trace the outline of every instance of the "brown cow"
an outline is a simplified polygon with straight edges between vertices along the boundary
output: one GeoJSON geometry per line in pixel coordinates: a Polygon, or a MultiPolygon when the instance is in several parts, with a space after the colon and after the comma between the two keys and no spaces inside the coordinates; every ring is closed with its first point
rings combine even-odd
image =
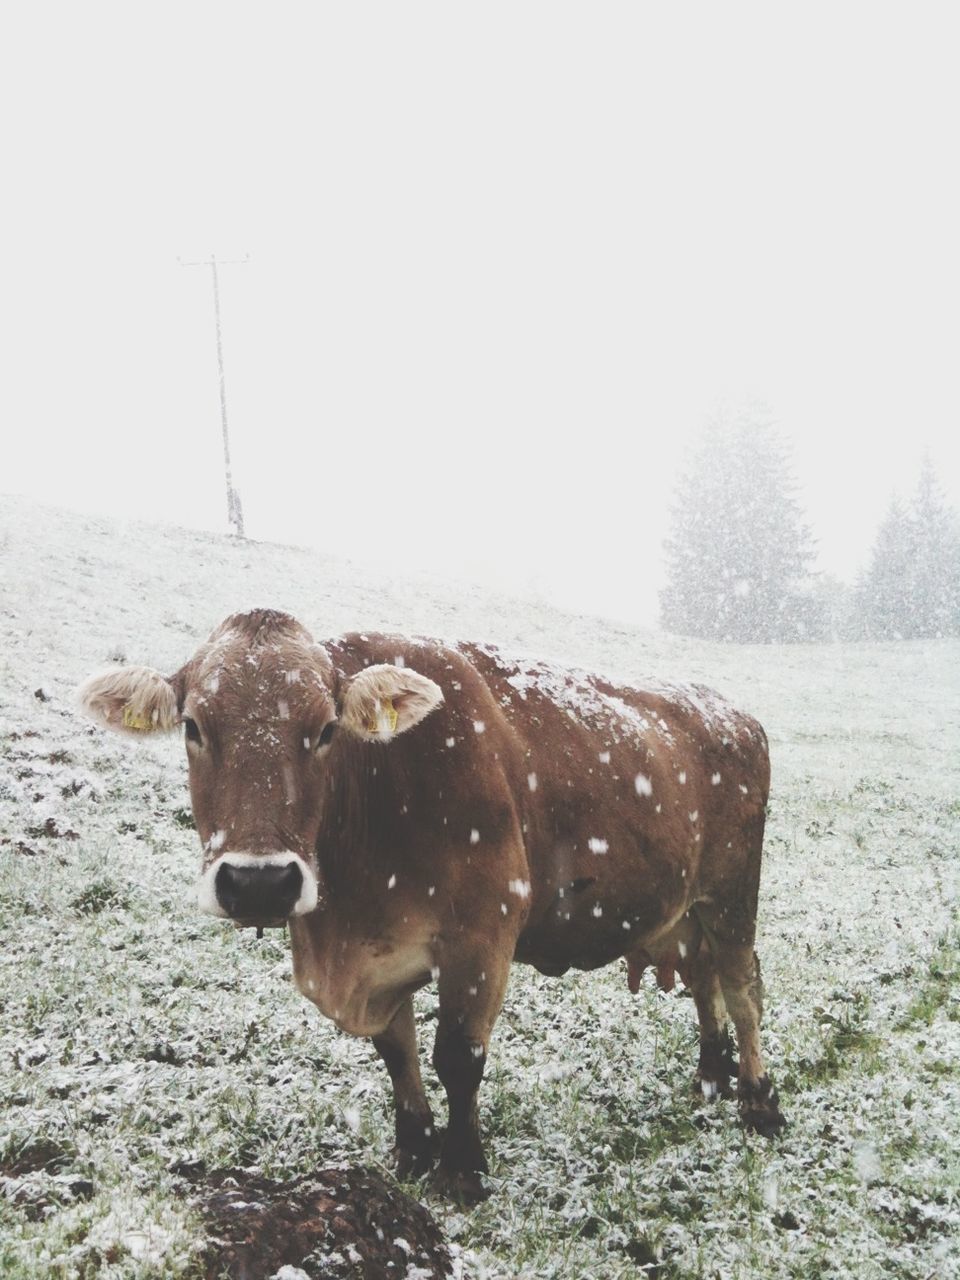
{"type": "Polygon", "coordinates": [[[449,1101],[449,1124],[439,1149],[438,1185],[469,1201],[484,1193],[479,1174],[487,1169],[477,1118],[477,1097],[490,1039],[514,958],[553,976],[627,957],[632,990],[646,964],[655,964],[661,985],[672,986],[675,968],[692,988],[702,1032],[697,1084],[707,1098],[727,1091],[732,1066],[725,1029],[729,1011],[739,1044],[739,1105],[744,1124],[770,1134],[784,1124],[760,1055],[761,981],[754,940],[769,765],[765,735],[759,724],[701,686],[618,687],[589,674],[505,659],[493,647],[357,634],[318,644],[292,616],[258,610],[229,617],[170,679],[146,668],[121,668],[89,680],[80,693],[84,708],[106,726],[133,734],[184,727],[194,815],[203,847],[200,906],[239,925],[290,927],[295,983],[340,1029],[372,1038],[391,1075],[395,1093],[397,1157],[403,1173],[426,1169],[439,1141],[420,1077],[411,993],[434,980],[439,988],[439,1018],[433,1060],[449,1101]]]}

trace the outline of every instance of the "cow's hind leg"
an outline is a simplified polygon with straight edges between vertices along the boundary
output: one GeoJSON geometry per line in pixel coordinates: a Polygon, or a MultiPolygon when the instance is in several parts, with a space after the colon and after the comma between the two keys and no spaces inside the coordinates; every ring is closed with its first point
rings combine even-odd
{"type": "Polygon", "coordinates": [[[420,1070],[412,998],[408,997],[399,1008],[392,1021],[381,1035],[374,1037],[373,1042],[390,1075],[394,1092],[396,1135],[395,1153],[398,1177],[419,1177],[428,1170],[439,1148],[439,1141],[430,1107],[424,1092],[420,1070]]]}
{"type": "Polygon", "coordinates": [[[762,1014],[763,992],[759,961],[753,946],[753,925],[744,926],[739,935],[728,928],[725,916],[698,908],[715,961],[720,987],[726,1007],[734,1023],[739,1053],[738,1098],[741,1120],[744,1126],[770,1137],[784,1127],[785,1121],[779,1109],[778,1096],[764,1067],[760,1047],[760,1025],[762,1014]]]}
{"type": "Polygon", "coordinates": [[[689,965],[688,980],[697,1011],[700,1030],[700,1050],[698,1066],[694,1080],[694,1090],[708,1100],[730,1096],[730,1079],[737,1075],[738,1068],[733,1056],[733,1047],[727,1024],[727,1014],[715,961],[707,942],[703,941],[689,965]]]}
{"type": "MultiPolygon", "coordinates": [[[[714,962],[723,1000],[735,1027],[739,1053],[738,1102],[743,1126],[771,1136],[784,1127],[777,1094],[763,1065],[760,1044],[763,991],[759,961],[754,949],[765,815],[764,809],[755,805],[751,811],[745,810],[738,815],[739,832],[718,856],[716,848],[703,856],[714,869],[705,886],[708,896],[692,908],[701,925],[714,962]]],[[[762,797],[765,804],[767,765],[765,751],[756,768],[762,797]]],[[[747,787],[740,789],[747,796],[747,787]]]]}

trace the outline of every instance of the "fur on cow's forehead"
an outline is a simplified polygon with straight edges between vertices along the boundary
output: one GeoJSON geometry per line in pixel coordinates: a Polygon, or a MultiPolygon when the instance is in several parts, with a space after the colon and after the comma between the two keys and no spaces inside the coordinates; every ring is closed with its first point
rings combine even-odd
{"type": "Polygon", "coordinates": [[[181,689],[181,706],[191,693],[199,694],[206,700],[228,692],[272,691],[278,687],[286,690],[290,703],[315,700],[318,693],[331,695],[335,679],[334,667],[326,650],[314,641],[309,631],[290,615],[277,610],[255,610],[232,615],[221,623],[175,678],[181,689]]]}
{"type": "Polygon", "coordinates": [[[284,637],[296,637],[312,643],[312,637],[305,627],[291,615],[279,610],[267,609],[257,609],[245,612],[239,612],[229,616],[214,629],[209,638],[208,644],[225,637],[234,637],[252,646],[274,642],[284,637]]]}

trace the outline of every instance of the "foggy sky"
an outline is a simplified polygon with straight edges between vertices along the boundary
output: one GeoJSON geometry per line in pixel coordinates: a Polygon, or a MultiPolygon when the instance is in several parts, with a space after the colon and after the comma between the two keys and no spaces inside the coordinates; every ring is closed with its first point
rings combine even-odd
{"type": "Polygon", "coordinates": [[[250,536],[469,575],[589,610],[644,620],[655,612],[666,512],[677,465],[709,416],[760,402],[792,439],[803,504],[819,540],[820,567],[849,580],[863,562],[892,491],[910,492],[927,449],[953,502],[959,504],[960,193],[954,180],[959,99],[949,6],[591,5],[105,5],[27,5],[5,23],[0,81],[8,124],[3,249],[4,376],[0,398],[5,444],[0,489],[121,516],[226,529],[209,273],[178,266],[177,258],[252,256],[249,265],[224,267],[221,278],[227,387],[236,474],[250,536]]]}

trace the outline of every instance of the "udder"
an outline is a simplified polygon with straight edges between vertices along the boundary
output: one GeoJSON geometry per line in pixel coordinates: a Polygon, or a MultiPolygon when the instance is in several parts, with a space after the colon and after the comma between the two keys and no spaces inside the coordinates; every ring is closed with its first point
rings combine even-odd
{"type": "Polygon", "coordinates": [[[668,992],[674,988],[676,974],[689,986],[689,964],[701,944],[702,932],[697,921],[688,913],[666,933],[637,947],[626,955],[628,988],[634,994],[638,993],[642,975],[648,967],[655,967],[657,983],[661,990],[668,992]]]}

